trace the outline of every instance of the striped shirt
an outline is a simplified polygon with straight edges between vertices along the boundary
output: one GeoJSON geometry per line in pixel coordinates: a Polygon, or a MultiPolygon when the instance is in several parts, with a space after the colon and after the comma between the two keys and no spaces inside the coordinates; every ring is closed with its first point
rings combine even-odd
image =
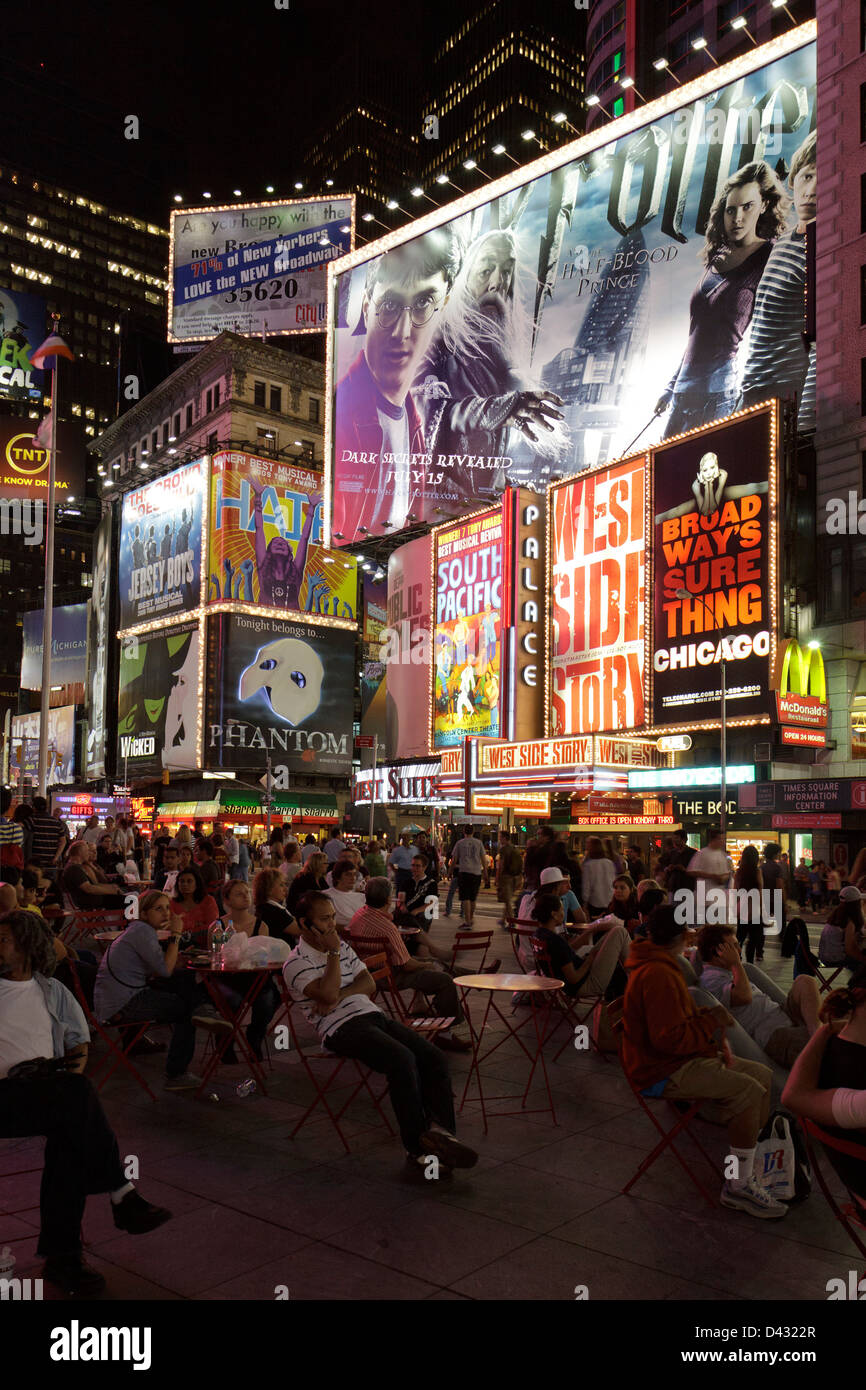
{"type": "Polygon", "coordinates": [[[55,817],[35,815],[31,820],[32,834],[31,858],[33,862],[41,868],[52,868],[59,848],[66,838],[64,827],[55,817]]]}
{"type": "Polygon", "coordinates": [[[11,863],[13,857],[18,857],[9,855],[5,852],[15,846],[19,847],[22,852],[21,858],[23,863],[23,848],[24,838],[22,825],[18,822],[11,821],[3,817],[0,821],[0,860],[4,863],[11,863]]]}
{"type": "Polygon", "coordinates": [[[346,934],[354,940],[383,939],[389,966],[393,969],[399,969],[409,961],[410,957],[399,931],[390,918],[382,911],[365,906],[353,915],[346,928],[346,934]]]}
{"type": "Polygon", "coordinates": [[[773,247],[757,291],[748,353],[742,382],[743,404],[748,406],[773,396],[784,398],[796,393],[800,399],[799,428],[814,430],[815,404],[815,346],[808,352],[802,338],[805,325],[806,291],[806,236],[795,230],[780,239],[773,247]]]}
{"type": "MultiPolygon", "coordinates": [[[[300,1004],[305,1017],[324,1041],[351,1018],[367,1013],[380,1014],[381,1010],[371,999],[361,994],[353,994],[342,999],[326,1014],[318,1013],[314,1003],[303,994],[307,986],[324,975],[328,962],[327,955],[310,946],[302,938],[283,965],[283,976],[286,987],[293,999],[300,1004]]],[[[340,989],[346,988],[365,971],[365,966],[346,942],[340,942],[340,989]]]]}

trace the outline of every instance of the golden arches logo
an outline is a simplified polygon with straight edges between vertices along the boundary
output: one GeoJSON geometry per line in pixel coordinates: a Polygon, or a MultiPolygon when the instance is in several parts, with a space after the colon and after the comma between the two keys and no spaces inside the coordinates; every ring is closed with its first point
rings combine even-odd
{"type": "Polygon", "coordinates": [[[796,640],[790,640],[786,646],[782,660],[779,688],[780,695],[814,696],[826,704],[827,699],[826,676],[822,653],[819,648],[806,647],[802,649],[796,640]]]}

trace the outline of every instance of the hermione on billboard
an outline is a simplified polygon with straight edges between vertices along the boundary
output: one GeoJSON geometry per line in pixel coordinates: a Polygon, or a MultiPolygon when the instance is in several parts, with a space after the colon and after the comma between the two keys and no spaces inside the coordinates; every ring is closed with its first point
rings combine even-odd
{"type": "Polygon", "coordinates": [[[721,662],[726,664],[726,693],[729,717],[766,715],[770,709],[770,666],[774,627],[772,596],[775,581],[770,562],[774,477],[774,407],[745,415],[654,451],[653,618],[653,723],[657,725],[720,719],[721,662]]]}
{"type": "Polygon", "coordinates": [[[584,473],[551,491],[552,697],[551,731],[554,735],[594,733],[641,727],[645,721],[644,686],[645,518],[646,459],[642,456],[604,469],[584,473]]]}
{"type": "Polygon", "coordinates": [[[331,426],[332,534],[338,545],[417,522],[438,522],[494,501],[508,483],[541,491],[553,475],[568,475],[630,452],[638,435],[643,448],[733,413],[740,403],[798,395],[801,430],[814,429],[814,355],[802,343],[806,272],[806,225],[816,217],[815,45],[791,39],[792,50],[748,72],[760,53],[715,72],[704,96],[676,110],[662,109],[652,122],[598,147],[588,138],[577,157],[342,272],[334,268],[331,426]]]}
{"type": "Polygon", "coordinates": [[[239,452],[224,452],[214,455],[211,488],[208,583],[208,601],[238,599],[259,605],[352,619],[357,607],[357,563],[323,547],[319,475],[295,465],[239,452]]]}
{"type": "Polygon", "coordinates": [[[151,619],[186,613],[198,606],[201,588],[200,573],[203,499],[206,487],[207,465],[205,460],[199,460],[124,495],[118,570],[120,601],[120,625],[122,630],[151,619]]]}

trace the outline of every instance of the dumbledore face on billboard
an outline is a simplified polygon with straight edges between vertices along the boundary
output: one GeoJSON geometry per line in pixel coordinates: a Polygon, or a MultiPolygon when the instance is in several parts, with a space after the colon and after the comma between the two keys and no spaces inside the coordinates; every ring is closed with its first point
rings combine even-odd
{"type": "Polygon", "coordinates": [[[814,430],[814,352],[801,339],[806,287],[806,226],[816,215],[815,44],[808,44],[683,106],[338,276],[333,342],[332,537],[341,546],[421,522],[439,523],[495,501],[508,483],[541,491],[552,480],[653,445],[773,396],[798,398],[800,431],[814,430]]]}

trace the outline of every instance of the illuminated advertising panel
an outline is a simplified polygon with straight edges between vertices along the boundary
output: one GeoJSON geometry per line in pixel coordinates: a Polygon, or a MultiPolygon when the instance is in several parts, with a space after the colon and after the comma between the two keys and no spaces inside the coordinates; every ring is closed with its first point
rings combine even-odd
{"type": "Polygon", "coordinates": [[[116,603],[115,589],[112,583],[112,561],[114,512],[110,509],[101,519],[94,535],[93,546],[92,592],[88,606],[86,699],[87,721],[87,738],[85,752],[85,780],[105,777],[106,771],[106,746],[108,719],[107,705],[109,681],[109,665],[113,663],[116,646],[112,633],[117,629],[113,619],[116,603]]]}
{"type": "Polygon", "coordinates": [[[355,631],[295,621],[227,613],[209,619],[208,672],[208,704],[204,745],[205,766],[214,769],[265,769],[269,755],[276,788],[286,789],[290,773],[342,775],[351,772],[354,705],[355,631]]]}
{"type": "MultiPolygon", "coordinates": [[[[45,502],[47,498],[49,467],[49,451],[35,440],[39,423],[16,416],[0,418],[0,499],[30,499],[45,502]]],[[[77,423],[60,421],[57,428],[56,489],[56,502],[63,502],[70,498],[81,497],[85,482],[85,448],[80,428],[77,423]]]]}
{"type": "Polygon", "coordinates": [[[219,452],[213,458],[211,479],[207,593],[209,602],[236,600],[260,606],[296,610],[301,613],[352,619],[357,615],[357,561],[323,548],[319,474],[293,464],[239,452],[219,452]]]}
{"type": "Polygon", "coordinates": [[[429,754],[429,718],[431,663],[430,643],[432,614],[431,536],[423,536],[400,547],[388,559],[387,609],[388,623],[381,646],[382,663],[386,666],[387,756],[389,761],[425,757],[429,754]]]}
{"type": "Polygon", "coordinates": [[[352,249],[354,222],[354,197],[339,196],[177,210],[171,213],[169,264],[169,342],[207,341],[226,330],[253,336],[269,336],[324,331],[326,316],[326,263],[352,249]]]}
{"type": "Polygon", "coordinates": [[[332,479],[329,528],[343,546],[415,520],[436,523],[491,504],[507,484],[542,489],[553,473],[565,476],[631,452],[637,437],[645,448],[731,414],[742,395],[745,405],[796,394],[801,402],[800,429],[814,429],[814,354],[803,346],[801,328],[806,306],[806,224],[815,218],[815,203],[788,182],[790,170],[815,168],[816,27],[805,25],[688,84],[688,100],[673,92],[522,168],[352,254],[329,271],[329,390],[326,461],[332,479]],[[746,208],[736,229],[734,256],[726,263],[728,203],[746,208]]]}
{"type": "Polygon", "coordinates": [[[378,737],[380,749],[385,750],[387,726],[386,717],[386,665],[381,658],[383,637],[387,626],[387,577],[382,570],[364,573],[362,588],[362,659],[360,677],[361,715],[361,734],[378,737]],[[383,574],[381,579],[374,578],[376,573],[383,574]]]}
{"type": "Polygon", "coordinates": [[[3,288],[0,292],[0,398],[40,403],[42,397],[44,373],[30,364],[30,355],[43,341],[47,335],[46,302],[39,297],[3,288]]]}
{"type": "Polygon", "coordinates": [[[468,735],[499,738],[501,730],[500,690],[502,671],[503,586],[506,540],[501,506],[434,532],[435,601],[433,715],[433,745],[436,749],[458,744],[468,735]]]}
{"type": "Polygon", "coordinates": [[[158,776],[165,770],[190,770],[200,766],[200,720],[199,715],[200,657],[199,627],[198,622],[140,636],[121,638],[119,665],[117,767],[126,784],[139,777],[158,776]]]}
{"type": "Polygon", "coordinates": [[[552,616],[551,683],[551,732],[557,735],[578,734],[641,728],[645,723],[645,657],[646,537],[645,528],[647,460],[642,456],[602,469],[590,471],[552,489],[549,496],[551,612],[552,616]]]}
{"type": "MultiPolygon", "coordinates": [[[[48,759],[47,786],[67,785],[75,781],[75,706],[69,705],[50,709],[48,717],[48,759]]],[[[22,775],[35,783],[38,775],[38,762],[41,719],[39,711],[26,714],[12,716],[11,727],[10,778],[17,783],[22,775]]]]}
{"type": "MultiPolygon", "coordinates": [[[[87,604],[75,604],[52,608],[51,685],[65,685],[84,684],[86,678],[87,604]]],[[[41,690],[43,642],[43,609],[37,609],[22,614],[23,639],[20,684],[23,689],[41,690]]]]}
{"type": "Polygon", "coordinates": [[[721,662],[725,661],[727,720],[767,720],[776,640],[777,528],[776,507],[776,409],[752,411],[653,451],[653,564],[652,721],[655,726],[687,724],[689,728],[707,727],[720,720],[721,662]]]}
{"type": "Polygon", "coordinates": [[[121,630],[154,620],[187,615],[200,603],[203,502],[207,484],[207,461],[202,459],[165,475],[126,494],[123,503],[118,570],[121,630]]]}

